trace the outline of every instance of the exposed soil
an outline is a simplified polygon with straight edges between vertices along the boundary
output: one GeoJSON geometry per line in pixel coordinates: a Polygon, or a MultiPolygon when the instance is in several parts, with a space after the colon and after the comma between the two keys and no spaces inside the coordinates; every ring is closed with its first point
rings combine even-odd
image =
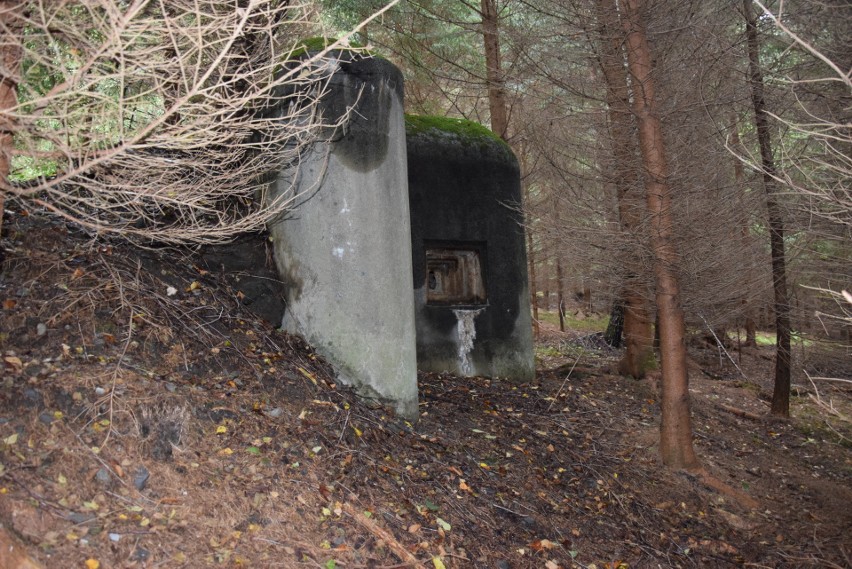
{"type": "MultiPolygon", "coordinates": [[[[140,251],[88,237],[63,224],[11,212],[7,219],[6,258],[0,282],[0,351],[3,357],[0,387],[0,522],[45,567],[236,567],[600,567],[852,567],[852,458],[850,425],[826,410],[829,399],[839,414],[852,415],[848,383],[819,382],[819,392],[801,375],[790,421],[767,419],[772,367],[771,347],[731,353],[743,374],[713,346],[691,349],[695,446],[706,467],[726,484],[758,501],[754,509],[686,474],[665,469],[658,459],[657,381],[634,381],[613,374],[618,353],[577,339],[579,334],[546,330],[539,341],[540,371],[535,385],[433,374],[420,374],[421,419],[413,426],[355,397],[309,347],[251,315],[225,277],[202,270],[191,254],[169,250],[140,251]]],[[[820,363],[819,374],[850,378],[849,360],[811,347],[797,369],[820,363]]]]}

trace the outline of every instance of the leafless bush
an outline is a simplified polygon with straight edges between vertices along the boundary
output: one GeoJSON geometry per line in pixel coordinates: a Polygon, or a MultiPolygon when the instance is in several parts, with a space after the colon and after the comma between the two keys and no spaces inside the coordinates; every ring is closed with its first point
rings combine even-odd
{"type": "Polygon", "coordinates": [[[272,194],[266,190],[272,174],[284,166],[297,164],[301,153],[328,126],[318,112],[318,102],[336,65],[329,48],[308,58],[299,40],[310,30],[311,3],[299,0],[131,0],[122,3],[111,0],[34,1],[3,3],[0,7],[0,72],[4,91],[0,96],[0,208],[4,197],[33,203],[99,233],[111,233],[140,242],[191,243],[224,241],[240,232],[258,229],[283,212],[293,200],[292,191],[272,194]]]}

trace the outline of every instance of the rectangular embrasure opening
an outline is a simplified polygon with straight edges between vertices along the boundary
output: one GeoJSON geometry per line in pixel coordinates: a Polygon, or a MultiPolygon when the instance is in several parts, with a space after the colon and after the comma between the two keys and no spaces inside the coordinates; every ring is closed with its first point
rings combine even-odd
{"type": "Polygon", "coordinates": [[[484,275],[485,261],[484,256],[484,243],[451,243],[431,242],[426,244],[426,300],[428,305],[460,306],[483,305],[487,304],[487,296],[484,275]]]}

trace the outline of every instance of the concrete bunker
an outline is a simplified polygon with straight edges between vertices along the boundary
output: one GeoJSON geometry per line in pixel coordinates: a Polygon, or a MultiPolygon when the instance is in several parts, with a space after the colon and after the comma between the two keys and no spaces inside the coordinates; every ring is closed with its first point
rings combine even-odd
{"type": "Polygon", "coordinates": [[[478,124],[458,119],[407,116],[406,129],[417,357],[418,368],[425,371],[452,372],[464,376],[481,375],[527,381],[534,378],[533,346],[528,296],[527,266],[522,221],[519,165],[510,148],[490,131],[478,124]]]}
{"type": "Polygon", "coordinates": [[[293,184],[299,197],[291,215],[270,226],[275,261],[284,284],[285,307],[282,328],[301,335],[336,368],[340,381],[353,387],[363,396],[392,405],[399,414],[413,421],[418,415],[418,401],[413,298],[410,285],[411,259],[404,120],[402,107],[403,85],[400,70],[382,58],[367,58],[344,50],[331,53],[335,67],[320,109],[326,121],[333,122],[351,109],[346,123],[327,140],[316,143],[297,169],[280,173],[274,191],[287,192],[293,184]]]}
{"type": "Polygon", "coordinates": [[[414,421],[418,414],[417,371],[448,371],[465,376],[482,375],[525,381],[534,377],[531,325],[522,221],[519,167],[509,147],[484,127],[462,120],[403,116],[403,81],[399,70],[385,60],[338,50],[332,53],[332,75],[320,110],[331,123],[351,109],[348,120],[301,158],[299,167],[279,173],[274,192],[296,191],[299,197],[290,215],[270,225],[275,263],[283,282],[285,305],[282,328],[301,335],[335,366],[340,380],[364,396],[392,405],[399,414],[414,421]]]}

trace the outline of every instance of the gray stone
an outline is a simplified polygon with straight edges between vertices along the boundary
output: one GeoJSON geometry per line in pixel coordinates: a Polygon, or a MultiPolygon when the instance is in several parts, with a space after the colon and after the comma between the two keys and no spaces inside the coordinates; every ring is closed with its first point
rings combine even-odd
{"type": "Polygon", "coordinates": [[[335,133],[333,141],[316,144],[302,160],[298,172],[283,171],[276,182],[276,193],[295,192],[297,201],[290,216],[270,226],[276,263],[285,283],[286,308],[282,328],[301,335],[334,366],[342,383],[353,386],[362,396],[392,405],[399,414],[413,421],[418,417],[414,313],[411,279],[410,223],[408,202],[401,72],[386,60],[351,57],[340,61],[321,106],[325,120],[334,122],[346,108],[355,107],[346,126],[335,133]]]}
{"type": "Polygon", "coordinates": [[[101,467],[96,473],[95,478],[98,483],[104,486],[109,486],[112,482],[112,477],[109,471],[105,467],[101,467]]]}
{"type": "Polygon", "coordinates": [[[141,547],[137,547],[131,555],[131,561],[143,562],[147,560],[150,556],[150,552],[146,549],[141,547]]]}
{"type": "Polygon", "coordinates": [[[40,408],[44,406],[44,399],[42,394],[38,390],[31,388],[26,388],[23,393],[24,405],[28,407],[40,408]]]}
{"type": "Polygon", "coordinates": [[[47,326],[43,323],[38,323],[36,327],[36,331],[38,336],[44,336],[47,332],[47,326]]]}
{"type": "Polygon", "coordinates": [[[147,485],[150,475],[149,471],[143,466],[139,466],[135,471],[133,477],[133,483],[135,488],[140,491],[144,490],[147,485]]]}
{"type": "Polygon", "coordinates": [[[30,365],[24,368],[24,374],[29,377],[34,378],[38,377],[44,373],[44,368],[38,365],[30,365]]]}
{"type": "Polygon", "coordinates": [[[96,519],[96,516],[90,513],[72,512],[68,517],[69,521],[75,524],[82,524],[96,519]]]}

